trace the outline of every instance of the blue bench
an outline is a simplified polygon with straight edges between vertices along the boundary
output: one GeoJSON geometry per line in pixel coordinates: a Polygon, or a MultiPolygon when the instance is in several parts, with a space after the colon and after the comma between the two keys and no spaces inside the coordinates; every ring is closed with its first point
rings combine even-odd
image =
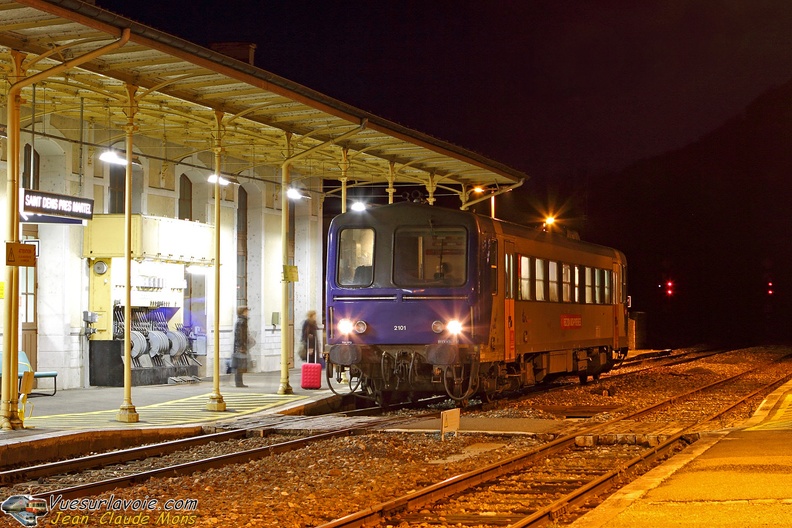
{"type": "MultiPolygon", "coordinates": [[[[35,379],[48,378],[53,378],[53,391],[50,395],[55,395],[57,391],[57,377],[58,373],[55,371],[33,371],[27,354],[23,351],[19,351],[18,366],[18,378],[21,385],[24,372],[33,372],[35,379]]],[[[2,351],[0,351],[0,379],[2,376],[2,351]]]]}

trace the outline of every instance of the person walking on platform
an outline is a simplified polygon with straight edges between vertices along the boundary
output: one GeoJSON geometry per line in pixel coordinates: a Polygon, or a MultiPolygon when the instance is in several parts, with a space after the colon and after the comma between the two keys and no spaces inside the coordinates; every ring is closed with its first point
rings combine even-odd
{"type": "Polygon", "coordinates": [[[304,361],[315,362],[319,359],[314,356],[318,353],[317,338],[317,331],[316,310],[309,310],[302,326],[301,341],[299,352],[300,358],[304,361]],[[311,357],[308,357],[309,350],[311,353],[311,357]]]}
{"type": "Polygon", "coordinates": [[[234,334],[234,345],[231,366],[235,374],[235,387],[248,387],[243,382],[243,373],[247,372],[249,336],[248,331],[248,320],[249,308],[246,306],[239,306],[237,310],[238,319],[235,325],[234,334]]]}

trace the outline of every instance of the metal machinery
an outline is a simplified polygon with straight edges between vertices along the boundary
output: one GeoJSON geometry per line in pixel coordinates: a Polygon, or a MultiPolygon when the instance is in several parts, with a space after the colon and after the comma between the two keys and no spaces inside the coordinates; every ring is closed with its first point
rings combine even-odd
{"type": "MultiPolygon", "coordinates": [[[[203,274],[191,276],[187,268],[207,269],[212,262],[210,256],[213,227],[195,222],[137,215],[133,219],[133,242],[130,285],[131,289],[131,349],[133,385],[146,385],[197,380],[203,367],[199,357],[206,354],[206,336],[205,287],[203,274]]],[[[100,215],[94,217],[85,230],[84,251],[90,266],[90,310],[84,317],[89,326],[89,381],[91,385],[123,386],[123,350],[125,318],[125,264],[121,243],[117,234],[124,215],[100,215]]]]}

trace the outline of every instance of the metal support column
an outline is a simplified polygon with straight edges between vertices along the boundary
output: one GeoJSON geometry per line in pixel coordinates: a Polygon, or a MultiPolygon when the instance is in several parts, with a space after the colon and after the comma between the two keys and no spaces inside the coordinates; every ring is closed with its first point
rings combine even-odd
{"type": "MultiPolygon", "coordinates": [[[[282,321],[282,327],[286,329],[288,318],[288,286],[289,278],[287,274],[289,263],[288,249],[289,245],[289,207],[287,194],[290,183],[290,166],[296,161],[316,151],[352,136],[364,130],[368,121],[364,119],[358,127],[333,139],[294,155],[289,154],[288,158],[283,162],[281,171],[282,175],[281,187],[282,225],[281,235],[282,239],[282,259],[283,271],[281,307],[282,321]]],[[[293,394],[289,379],[289,353],[292,348],[292,342],[291,335],[284,331],[281,340],[281,379],[277,394],[293,394]]]]}
{"type": "MultiPolygon", "coordinates": [[[[18,319],[19,267],[7,265],[5,271],[4,323],[3,344],[3,373],[7,373],[2,378],[2,414],[0,426],[5,430],[20,429],[23,425],[18,415],[18,388],[17,384],[19,325],[18,319]]],[[[20,137],[21,89],[14,92],[13,88],[24,81],[25,72],[22,65],[25,55],[12,50],[13,70],[14,75],[21,80],[14,83],[8,97],[7,114],[7,153],[7,164],[8,168],[6,192],[6,204],[8,213],[6,243],[19,243],[18,203],[19,197],[19,173],[20,137]]]]}
{"type": "Polygon", "coordinates": [[[394,183],[396,178],[395,167],[395,162],[391,161],[389,164],[389,172],[387,178],[388,185],[387,189],[388,197],[388,203],[393,205],[394,201],[395,188],[394,183]]]}
{"type": "Polygon", "coordinates": [[[215,145],[213,146],[215,179],[214,186],[214,195],[215,199],[214,206],[215,231],[214,244],[214,272],[215,288],[214,311],[214,341],[213,388],[206,407],[210,411],[226,411],[226,404],[220,392],[220,263],[220,254],[221,200],[221,182],[222,127],[223,112],[215,111],[216,130],[215,145]]]}
{"type": "Polygon", "coordinates": [[[127,91],[128,108],[126,112],[128,122],[124,128],[125,132],[126,165],[125,172],[124,238],[125,284],[124,323],[124,396],[123,401],[116,415],[116,421],[128,423],[135,423],[139,421],[139,416],[132,401],[132,387],[131,324],[132,315],[131,310],[131,265],[132,257],[131,253],[132,199],[132,171],[133,135],[135,130],[134,119],[136,112],[135,92],[138,88],[127,84],[125,87],[127,91]]]}
{"type": "Polygon", "coordinates": [[[348,172],[350,163],[348,159],[348,149],[344,148],[342,151],[342,158],[340,166],[341,172],[341,176],[340,180],[341,184],[341,213],[345,213],[347,210],[347,192],[348,172]]]}

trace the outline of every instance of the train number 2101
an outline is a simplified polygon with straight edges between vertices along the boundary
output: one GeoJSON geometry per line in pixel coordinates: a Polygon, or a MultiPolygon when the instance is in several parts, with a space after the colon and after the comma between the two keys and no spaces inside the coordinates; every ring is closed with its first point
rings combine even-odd
{"type": "Polygon", "coordinates": [[[396,331],[406,331],[407,329],[407,325],[394,325],[393,330],[396,331]]]}

